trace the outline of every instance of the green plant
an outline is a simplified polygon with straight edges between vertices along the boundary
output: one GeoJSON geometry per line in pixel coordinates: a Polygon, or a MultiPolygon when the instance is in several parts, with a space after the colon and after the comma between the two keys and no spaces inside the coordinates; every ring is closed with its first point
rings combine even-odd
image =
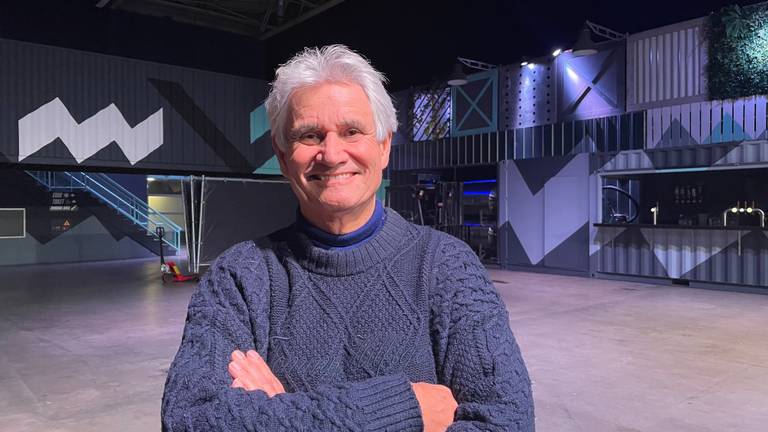
{"type": "Polygon", "coordinates": [[[759,4],[742,7],[735,5],[726,6],[717,13],[710,16],[706,31],[708,42],[708,61],[707,70],[710,99],[727,99],[768,93],[768,3],[759,4]]]}

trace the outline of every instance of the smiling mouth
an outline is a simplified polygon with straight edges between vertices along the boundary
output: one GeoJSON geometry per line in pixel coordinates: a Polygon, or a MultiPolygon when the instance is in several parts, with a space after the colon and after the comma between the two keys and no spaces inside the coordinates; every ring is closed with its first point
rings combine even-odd
{"type": "Polygon", "coordinates": [[[310,181],[320,181],[339,180],[343,180],[351,177],[357,174],[355,173],[341,173],[339,174],[335,174],[325,175],[317,174],[309,175],[308,177],[310,181]]]}

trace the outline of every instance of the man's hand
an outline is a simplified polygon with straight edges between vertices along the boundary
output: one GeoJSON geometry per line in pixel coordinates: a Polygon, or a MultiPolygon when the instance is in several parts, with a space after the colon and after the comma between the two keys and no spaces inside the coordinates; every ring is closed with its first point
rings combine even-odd
{"type": "Polygon", "coordinates": [[[455,411],[458,405],[454,398],[450,389],[444,386],[420,382],[411,384],[421,409],[424,426],[424,432],[443,432],[453,423],[455,411]]]}
{"type": "Polygon", "coordinates": [[[228,370],[233,379],[232,388],[242,388],[248,391],[261,390],[265,392],[270,397],[286,392],[282,384],[272,372],[267,364],[256,351],[250,350],[245,354],[237,349],[231,356],[231,361],[228,366],[228,370]]]}

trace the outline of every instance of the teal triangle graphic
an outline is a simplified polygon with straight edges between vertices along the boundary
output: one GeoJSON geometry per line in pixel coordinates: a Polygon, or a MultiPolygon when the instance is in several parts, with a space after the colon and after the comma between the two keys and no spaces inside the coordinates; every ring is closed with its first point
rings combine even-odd
{"type": "Polygon", "coordinates": [[[253,143],[257,139],[264,135],[268,131],[270,130],[269,121],[264,103],[250,113],[250,142],[253,143]]]}
{"type": "Polygon", "coordinates": [[[731,115],[723,112],[723,120],[712,128],[710,136],[703,141],[703,144],[711,144],[736,141],[743,141],[751,138],[745,133],[741,124],[734,121],[731,115]]]}
{"type": "Polygon", "coordinates": [[[253,172],[256,174],[279,175],[281,175],[279,164],[276,157],[277,156],[273,156],[253,172]]]}

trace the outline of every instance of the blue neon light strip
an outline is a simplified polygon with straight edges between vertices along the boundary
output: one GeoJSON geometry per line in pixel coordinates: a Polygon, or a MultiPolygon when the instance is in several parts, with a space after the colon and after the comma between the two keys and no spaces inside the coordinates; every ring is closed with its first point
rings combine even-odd
{"type": "Polygon", "coordinates": [[[462,194],[466,196],[469,195],[480,195],[487,196],[492,192],[490,191],[466,191],[462,194]]]}
{"type": "Polygon", "coordinates": [[[488,179],[486,180],[474,180],[462,182],[466,185],[467,184],[474,184],[491,183],[495,183],[498,181],[495,179],[488,179]]]}

